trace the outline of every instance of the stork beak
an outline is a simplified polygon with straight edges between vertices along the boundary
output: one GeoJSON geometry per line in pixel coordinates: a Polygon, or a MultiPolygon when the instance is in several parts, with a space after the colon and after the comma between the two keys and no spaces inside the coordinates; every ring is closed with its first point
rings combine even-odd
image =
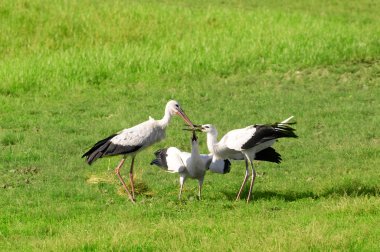
{"type": "Polygon", "coordinates": [[[202,132],[203,130],[203,129],[202,125],[194,125],[195,131],[197,131],[202,132]]]}
{"type": "Polygon", "coordinates": [[[194,125],[191,121],[187,116],[184,111],[180,108],[176,111],[176,114],[180,116],[193,130],[194,127],[194,125]]]}
{"type": "Polygon", "coordinates": [[[191,127],[187,125],[184,125],[188,127],[187,128],[183,128],[182,130],[189,131],[197,132],[201,132],[201,125],[194,125],[191,127]]]}
{"type": "MultiPolygon", "coordinates": [[[[193,124],[193,127],[196,128],[201,128],[202,126],[203,125],[199,125],[193,124]]],[[[189,127],[189,125],[188,124],[184,124],[185,127],[189,127]]]]}
{"type": "Polygon", "coordinates": [[[194,128],[196,127],[192,128],[184,128],[181,130],[196,132],[201,132],[201,129],[199,128],[194,128]]]}

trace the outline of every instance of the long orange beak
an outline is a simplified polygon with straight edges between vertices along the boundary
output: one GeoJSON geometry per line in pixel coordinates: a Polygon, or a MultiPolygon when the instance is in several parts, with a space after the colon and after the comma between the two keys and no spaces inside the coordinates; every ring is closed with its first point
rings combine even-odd
{"type": "Polygon", "coordinates": [[[194,124],[191,121],[187,116],[183,110],[179,108],[176,113],[192,128],[194,128],[194,124]]]}

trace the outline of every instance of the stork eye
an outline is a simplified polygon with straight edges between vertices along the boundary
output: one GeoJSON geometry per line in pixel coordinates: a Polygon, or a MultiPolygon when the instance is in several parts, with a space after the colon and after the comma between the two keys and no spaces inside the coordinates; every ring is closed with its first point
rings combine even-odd
{"type": "Polygon", "coordinates": [[[209,126],[205,126],[205,128],[209,128],[209,126]]]}
{"type": "Polygon", "coordinates": [[[179,105],[177,104],[174,106],[177,108],[179,108],[179,105]]]}

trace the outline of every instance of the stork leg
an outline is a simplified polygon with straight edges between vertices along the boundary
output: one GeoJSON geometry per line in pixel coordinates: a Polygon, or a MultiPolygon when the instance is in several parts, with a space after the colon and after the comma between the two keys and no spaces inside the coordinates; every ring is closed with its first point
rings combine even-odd
{"type": "Polygon", "coordinates": [[[246,170],[244,179],[239,191],[237,196],[236,199],[237,200],[241,199],[240,198],[241,193],[247,181],[249,173],[248,162],[248,161],[245,157],[245,160],[246,170]]]}
{"type": "Polygon", "coordinates": [[[201,179],[199,179],[198,182],[198,199],[201,200],[201,195],[203,182],[203,178],[201,179]]]}
{"type": "Polygon", "coordinates": [[[252,172],[252,176],[250,185],[249,192],[247,199],[247,203],[249,203],[251,197],[252,191],[252,190],[256,176],[256,174],[253,164],[254,163],[250,160],[252,172]]]}
{"type": "Polygon", "coordinates": [[[115,168],[115,172],[123,186],[125,190],[128,195],[128,196],[132,203],[135,203],[135,201],[132,196],[127,187],[123,179],[120,174],[120,170],[125,161],[125,156],[120,162],[118,166],[115,168]]]}
{"type": "Polygon", "coordinates": [[[134,164],[135,156],[132,157],[131,165],[129,173],[130,180],[132,193],[132,197],[135,201],[135,190],[134,185],[133,172],[134,164]]]}
{"type": "Polygon", "coordinates": [[[185,181],[185,177],[181,176],[180,179],[180,189],[179,196],[179,200],[181,200],[182,193],[183,189],[184,181],[185,181]]]}

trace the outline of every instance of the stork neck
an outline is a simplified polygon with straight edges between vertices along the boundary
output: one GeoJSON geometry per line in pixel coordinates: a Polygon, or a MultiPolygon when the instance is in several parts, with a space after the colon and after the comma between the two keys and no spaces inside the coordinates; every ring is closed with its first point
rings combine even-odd
{"type": "Polygon", "coordinates": [[[207,133],[207,146],[210,153],[214,154],[215,152],[215,146],[217,143],[217,132],[213,132],[215,133],[207,133]]]}
{"type": "Polygon", "coordinates": [[[200,155],[199,152],[199,146],[197,141],[192,141],[192,147],[191,154],[194,158],[194,156],[198,156],[200,155]]]}
{"type": "Polygon", "coordinates": [[[159,124],[160,124],[162,128],[166,128],[170,122],[172,116],[171,116],[170,112],[166,110],[165,113],[164,117],[160,120],[159,119],[159,124]]]}

